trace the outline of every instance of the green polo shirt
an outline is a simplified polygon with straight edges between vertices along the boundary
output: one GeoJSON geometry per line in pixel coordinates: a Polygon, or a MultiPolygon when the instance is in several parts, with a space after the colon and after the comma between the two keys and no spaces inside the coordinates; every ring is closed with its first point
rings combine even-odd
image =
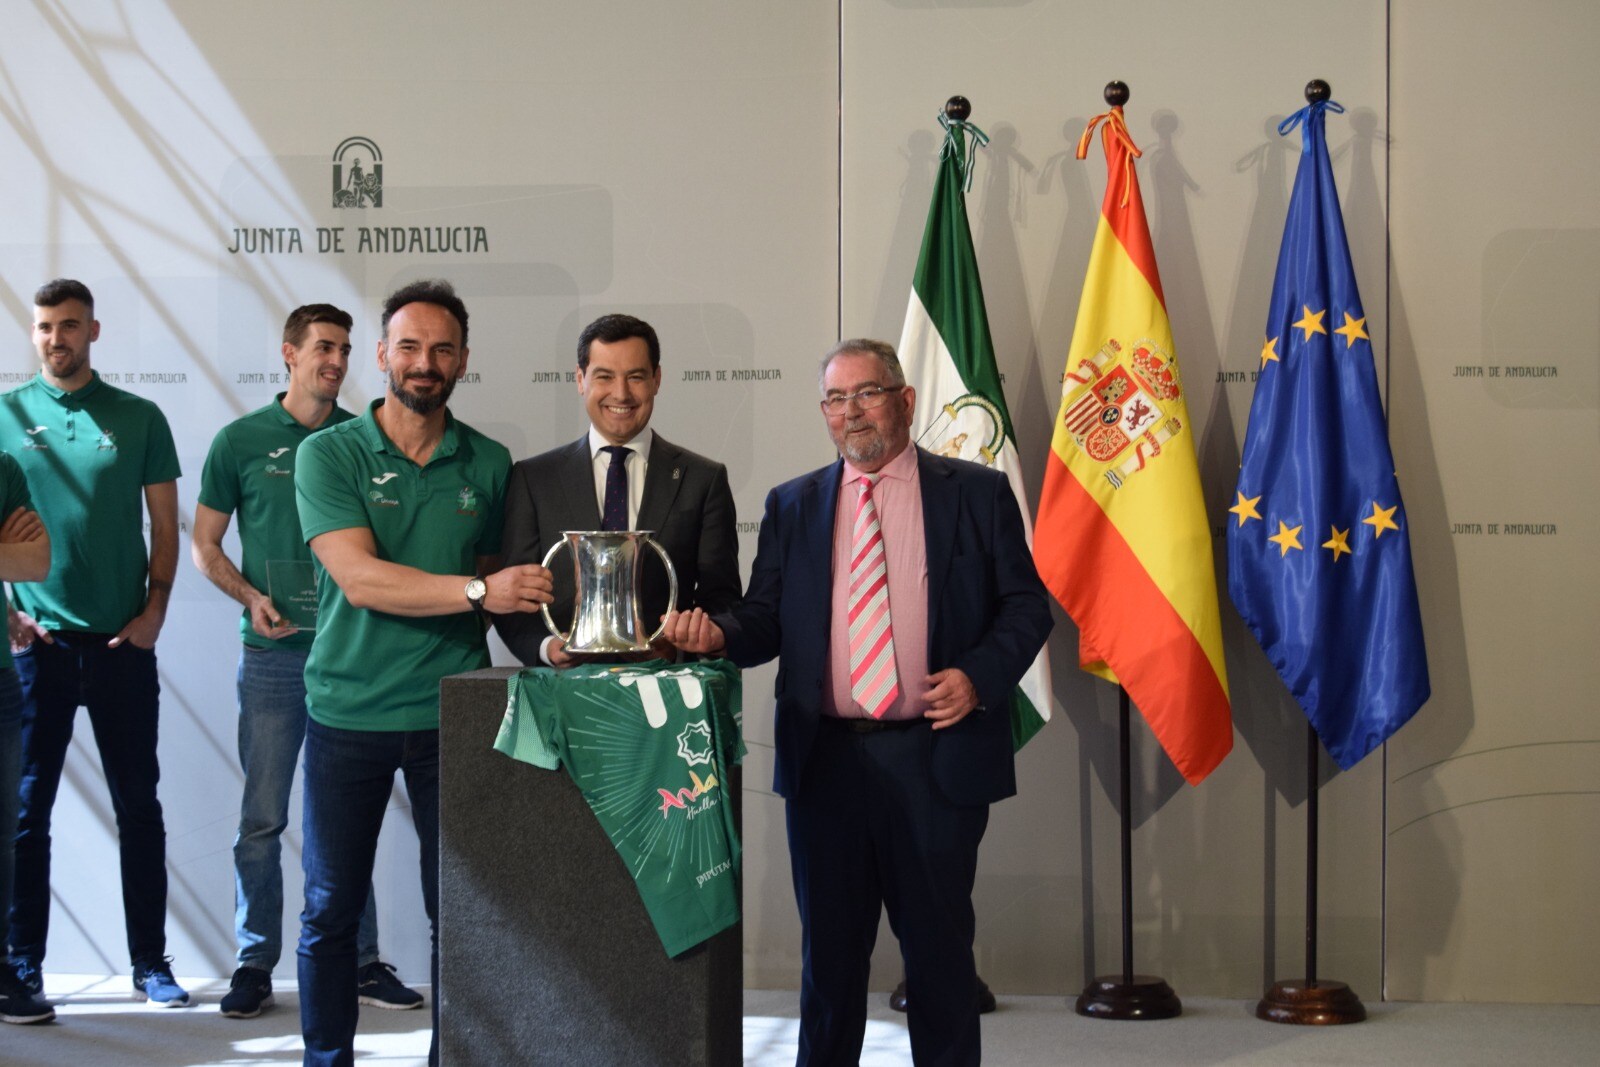
{"type": "MultiPolygon", "coordinates": [[[[476,556],[499,553],[504,495],[512,460],[506,448],[448,415],[444,436],[426,465],[419,467],[385,437],[374,416],[381,398],[359,417],[311,435],[299,450],[294,480],[302,533],[307,542],[326,532],[357,527],[371,530],[379,558],[435,574],[470,575],[476,572],[476,556]]],[[[489,666],[484,624],[462,598],[463,611],[443,616],[412,618],[352,607],[341,590],[318,565],[319,620],[305,673],[308,714],[323,725],[349,730],[404,731],[438,729],[440,678],[489,666]]]]}
{"type": "MultiPolygon", "coordinates": [[[[248,582],[259,591],[270,593],[267,561],[311,561],[311,554],[302,535],[295,497],[293,474],[298,447],[314,431],[300,424],[283,406],[283,392],[271,403],[228,424],[215,437],[203,467],[198,502],[223,514],[236,513],[241,547],[240,571],[248,582]]],[[[241,614],[240,631],[245,645],[262,650],[277,647],[309,648],[315,631],[301,631],[276,641],[261,636],[253,629],[248,608],[241,614]]],[[[321,429],[337,425],[356,416],[335,405],[321,429]]]]}
{"type": "MultiPolygon", "coordinates": [[[[0,523],[19,507],[33,509],[25,475],[16,460],[8,453],[0,452],[0,523]]],[[[8,641],[2,641],[0,645],[0,670],[13,669],[14,663],[8,641]]]]}
{"type": "Polygon", "coordinates": [[[115,634],[144,608],[147,596],[148,553],[144,536],[144,486],[177,480],[181,471],[169,425],[156,404],[106,383],[96,373],[86,385],[71,393],[49,386],[40,375],[0,397],[0,447],[12,453],[23,469],[52,543],[52,567],[46,581],[14,585],[14,603],[47,629],[115,634]]]}

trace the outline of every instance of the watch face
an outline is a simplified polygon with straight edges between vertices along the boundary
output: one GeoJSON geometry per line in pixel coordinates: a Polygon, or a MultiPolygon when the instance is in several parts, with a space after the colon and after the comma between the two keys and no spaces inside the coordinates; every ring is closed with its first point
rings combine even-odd
{"type": "Polygon", "coordinates": [[[469,600],[476,604],[481,602],[485,596],[487,591],[486,584],[482,579],[474,578],[467,583],[466,588],[466,595],[469,600]]]}

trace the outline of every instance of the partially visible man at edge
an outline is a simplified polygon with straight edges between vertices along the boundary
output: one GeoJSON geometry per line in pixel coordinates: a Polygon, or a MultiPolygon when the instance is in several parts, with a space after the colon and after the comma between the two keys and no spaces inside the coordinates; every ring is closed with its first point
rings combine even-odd
{"type": "MultiPolygon", "coordinates": [[[[19,465],[8,453],[0,452],[0,542],[0,582],[42,582],[50,570],[50,542],[41,518],[33,511],[27,483],[19,465]]],[[[17,820],[22,759],[21,725],[23,701],[21,689],[8,641],[0,644],[0,916],[8,915],[12,897],[14,840],[17,820]]],[[[27,989],[10,965],[0,966],[0,1022],[19,1024],[46,1022],[55,1018],[54,1008],[27,989]]],[[[0,944],[0,955],[9,951],[6,945],[0,944]]]]}

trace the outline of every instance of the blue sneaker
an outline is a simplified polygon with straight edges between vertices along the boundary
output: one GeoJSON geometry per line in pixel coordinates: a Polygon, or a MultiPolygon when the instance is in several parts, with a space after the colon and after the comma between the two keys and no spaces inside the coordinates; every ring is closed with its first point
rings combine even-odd
{"type": "Polygon", "coordinates": [[[135,1001],[149,1001],[152,1006],[165,1007],[179,1007],[188,1006],[190,1002],[189,994],[177,984],[171,969],[171,957],[167,957],[150,964],[135,964],[132,974],[135,1001]]]}
{"type": "Polygon", "coordinates": [[[360,1004],[393,1010],[408,1010],[421,1007],[424,1001],[423,995],[403,985],[397,977],[393,966],[381,961],[375,961],[360,969],[358,976],[358,995],[360,1004]]]}
{"type": "Polygon", "coordinates": [[[42,971],[38,963],[25,958],[12,959],[10,969],[14,972],[17,981],[21,988],[35,998],[42,997],[43,985],[43,978],[42,971]]]}

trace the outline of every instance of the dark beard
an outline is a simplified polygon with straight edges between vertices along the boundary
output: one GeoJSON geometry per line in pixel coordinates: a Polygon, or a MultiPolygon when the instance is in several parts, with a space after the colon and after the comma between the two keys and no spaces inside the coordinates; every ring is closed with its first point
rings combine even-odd
{"type": "Polygon", "coordinates": [[[430,396],[421,396],[410,392],[404,387],[404,383],[391,371],[388,378],[390,390],[399,402],[409,410],[421,416],[427,416],[444,407],[453,392],[456,382],[452,379],[445,379],[441,388],[437,394],[430,396]]]}

